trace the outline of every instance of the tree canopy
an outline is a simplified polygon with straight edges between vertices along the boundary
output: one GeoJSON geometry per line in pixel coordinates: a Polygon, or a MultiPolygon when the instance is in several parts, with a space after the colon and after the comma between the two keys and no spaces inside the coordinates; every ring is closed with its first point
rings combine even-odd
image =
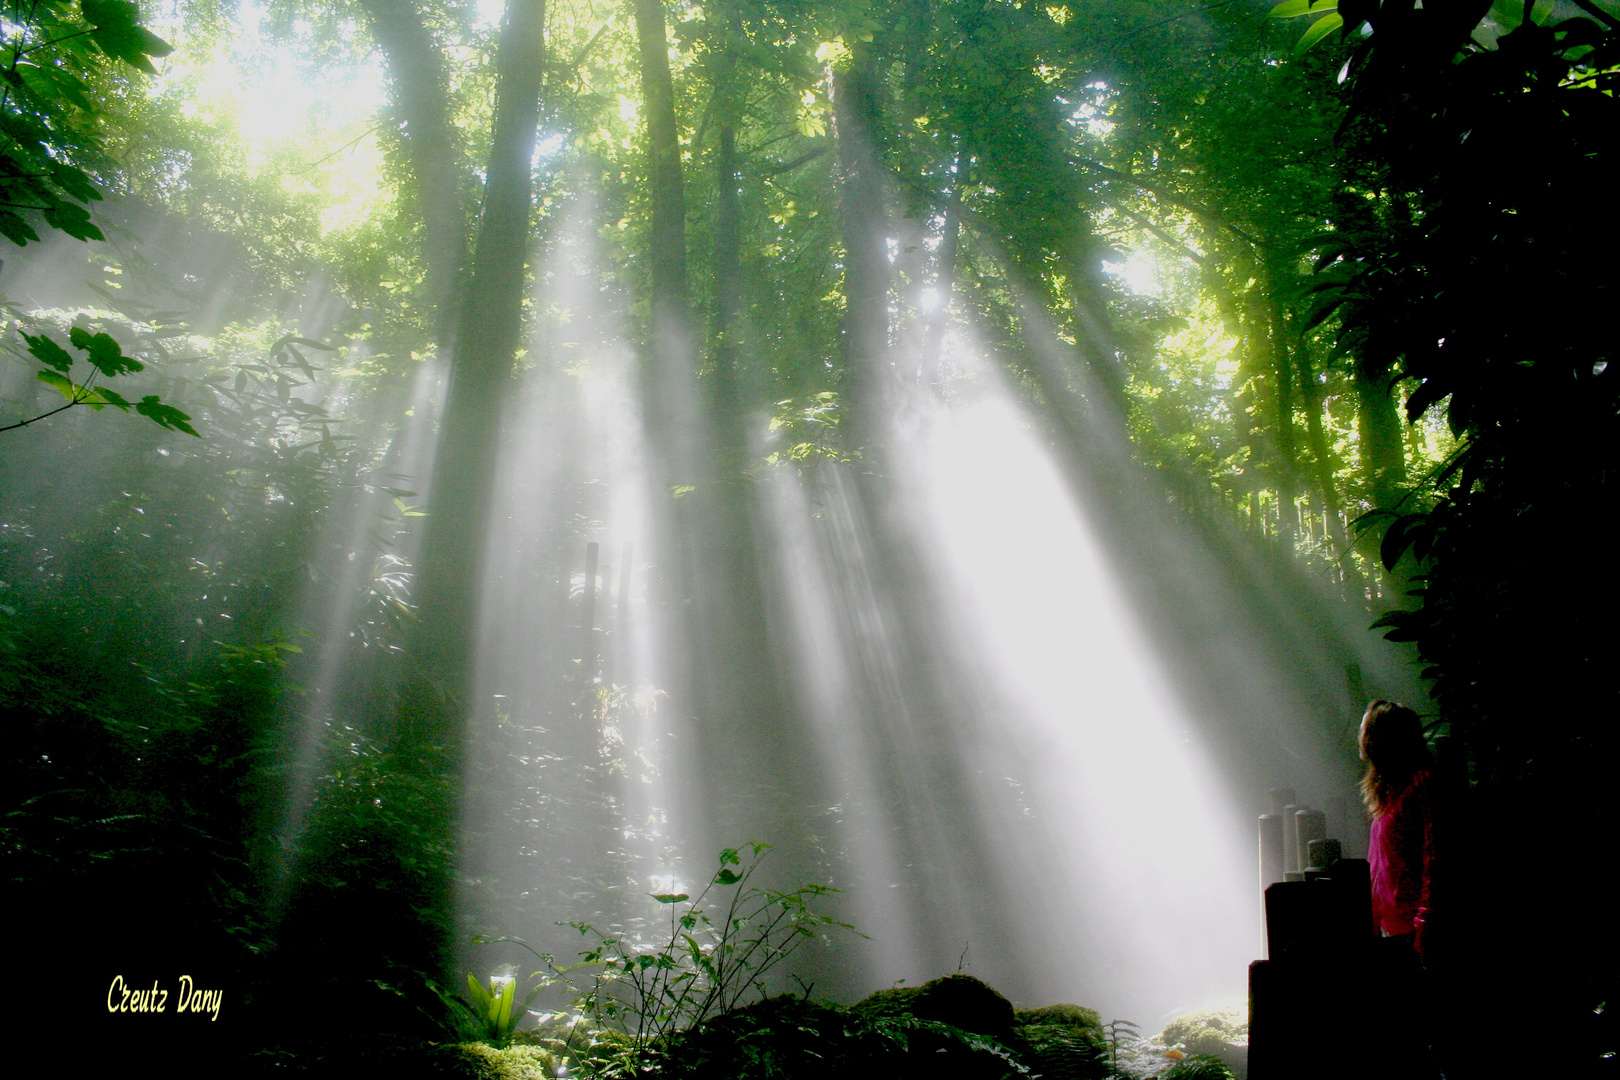
{"type": "MultiPolygon", "coordinates": [[[[396,970],[441,973],[449,962],[455,784],[483,766],[465,753],[488,516],[506,484],[497,436],[528,373],[569,374],[589,333],[628,341],[661,551],[660,615],[685,668],[680,708],[767,730],[792,707],[770,670],[758,503],[770,470],[845,466],[881,518],[887,423],[907,385],[951,395],[965,341],[989,357],[1072,482],[1123,504],[1130,488],[1239,564],[1278,568],[1408,651],[1432,733],[1453,736],[1493,823],[1514,829],[1514,808],[1585,783],[1612,752],[1616,694],[1593,623],[1617,598],[1587,523],[1612,513],[1619,410],[1610,331],[1620,14],[1611,0],[1353,0],[1284,3],[996,0],[266,1],[15,0],[0,15],[0,224],[7,365],[0,373],[0,640],[18,677],[0,687],[45,756],[14,771],[30,797],[66,800],[52,820],[109,821],[122,801],[181,828],[184,810],[152,793],[184,767],[138,754],[140,717],[170,709],[190,755],[228,773],[241,810],[207,842],[214,893],[242,906],[279,863],[269,788],[248,790],[249,758],[288,734],[311,589],[364,597],[341,639],[347,681],[319,709],[352,765],[322,773],[309,826],[337,865],[386,867],[396,970]],[[137,665],[116,694],[62,674],[89,662],[84,637],[137,665]],[[332,832],[318,805],[378,791],[356,840],[332,832]],[[67,748],[100,724],[124,740],[92,762],[67,748]],[[419,409],[438,443],[428,466],[407,437],[419,409]],[[199,731],[245,701],[238,726],[203,750],[199,731]],[[114,435],[107,407],[154,421],[114,435]],[[590,303],[557,300],[571,276],[589,282],[590,303]],[[431,823],[404,838],[395,800],[431,823]],[[348,533],[333,523],[346,502],[366,511],[348,533]],[[1116,429],[1125,463],[1104,463],[1116,429]]],[[[16,850],[58,875],[44,811],[27,811],[16,850]]],[[[610,713],[587,676],[569,691],[583,716],[610,713]]],[[[899,543],[876,555],[904,583],[908,554],[899,543]]],[[[268,931],[247,921],[221,933],[237,942],[268,931]]],[[[1129,579],[1152,578],[1145,547],[1129,579]]],[[[554,571],[566,602],[573,569],[554,571]]]]}

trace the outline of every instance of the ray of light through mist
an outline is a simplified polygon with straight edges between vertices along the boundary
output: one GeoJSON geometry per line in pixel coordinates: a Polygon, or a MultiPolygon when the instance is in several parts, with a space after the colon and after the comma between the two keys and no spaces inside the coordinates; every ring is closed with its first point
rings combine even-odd
{"type": "Polygon", "coordinates": [[[846,828],[853,915],[875,931],[867,956],[873,982],[929,979],[950,956],[1025,1000],[1088,1000],[1137,1015],[1240,997],[1242,974],[1259,943],[1246,822],[1227,801],[1195,726],[1170,690],[1070,489],[990,365],[974,358],[948,397],[917,387],[900,410],[892,443],[899,524],[913,535],[937,654],[919,668],[899,658],[898,629],[878,599],[869,535],[849,494],[849,479],[831,468],[803,479],[783,468],[773,477],[770,503],[789,624],[785,644],[846,828]],[[949,669],[950,723],[917,712],[920,695],[907,679],[929,670],[949,669]]]}
{"type": "MultiPolygon", "coordinates": [[[[848,917],[870,936],[848,942],[834,982],[855,993],[903,979],[914,984],[962,965],[1027,1003],[1078,1000],[1139,1017],[1242,997],[1245,967],[1261,950],[1249,820],[1141,623],[1086,509],[995,366],[961,332],[950,339],[951,375],[938,389],[911,386],[894,412],[884,508],[874,512],[855,467],[770,468],[758,501],[773,649],[815,761],[774,761],[816,791],[815,805],[796,810],[848,917]],[[910,564],[900,585],[892,571],[896,551],[910,564]]],[[[685,887],[702,875],[702,844],[756,838],[802,847],[805,838],[755,835],[780,820],[763,804],[720,824],[687,755],[701,742],[701,719],[659,701],[681,679],[659,642],[655,580],[675,553],[659,550],[631,350],[623,341],[615,295],[593,283],[589,230],[567,224],[535,300],[545,319],[505,422],[479,650],[480,729],[510,748],[511,725],[532,739],[534,794],[469,793],[467,876],[522,895],[535,928],[587,914],[635,917],[639,894],[685,887]],[[618,901],[556,891],[548,875],[609,876],[613,866],[636,882],[618,901]],[[502,844],[513,814],[528,814],[541,839],[519,853],[502,844]],[[580,706],[581,696],[618,697],[619,707],[580,706]],[[596,577],[585,580],[585,544],[596,544],[596,577]],[[592,684],[584,664],[601,663],[602,679],[592,684]]],[[[473,890],[463,903],[493,919],[500,903],[473,890]]]]}

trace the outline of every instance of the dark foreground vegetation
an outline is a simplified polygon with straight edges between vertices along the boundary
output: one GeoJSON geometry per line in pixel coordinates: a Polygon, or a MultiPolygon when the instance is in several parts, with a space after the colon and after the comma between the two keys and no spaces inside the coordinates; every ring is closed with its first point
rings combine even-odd
{"type": "MultiPolygon", "coordinates": [[[[630,706],[573,641],[546,644],[544,721],[564,734],[532,758],[510,718],[470,700],[483,525],[496,494],[499,413],[527,365],[568,374],[576,360],[529,301],[567,244],[592,235],[600,297],[636,345],[657,532],[670,553],[652,618],[686,647],[672,695],[681,713],[713,718],[710,759],[787,725],[792,694],[770,682],[754,513],[769,468],[849,470],[869,507],[885,505],[887,379],[935,379],[951,329],[978,334],[1075,489],[1107,502],[1141,490],[1225,560],[1372,625],[1409,652],[1432,735],[1447,735],[1461,767],[1448,960],[1469,1005],[1554,1036],[1521,1051],[1554,1076],[1610,1067],[1618,949],[1602,846],[1614,832],[1616,575],[1610,566],[1620,419],[1615,350],[1620,21],[1612,3],[1342,2],[1342,29],[1298,51],[1299,26],[1250,4],[871,2],[558,5],[512,0],[498,25],[453,2],[268,3],[253,48],[297,53],[305,78],[375,62],[386,78],[384,118],[266,150],[210,102],[202,59],[154,90],[169,49],[122,0],[5,3],[0,168],[7,362],[0,441],[0,707],[8,1033],[84,1037],[136,1060],[225,1055],[266,1071],[391,1069],[481,1076],[624,1071],[624,1023],[550,1026],[489,1051],[464,1049],[462,960],[477,930],[456,920],[458,885],[489,913],[518,904],[518,887],[458,861],[474,843],[455,824],[468,800],[521,789],[485,847],[520,853],[529,876],[586,898],[624,885],[599,779],[634,765],[593,742],[630,706]],[[432,361],[453,387],[432,476],[398,474],[414,385],[432,361]],[[111,976],[130,988],[225,988],[219,1015],[113,1013],[111,976]],[[1136,291],[1120,273],[1132,253],[1152,257],[1161,287],[1136,291]],[[368,203],[339,166],[364,146],[368,203]],[[532,835],[563,836],[570,858],[540,859],[532,835]],[[1113,431],[1129,434],[1123,462],[1104,466],[1113,431]],[[748,435],[768,413],[775,443],[748,435]]],[[[636,1066],[669,1076],[1148,1074],[1137,1045],[1072,1005],[1020,1012],[982,984],[950,979],[837,1007],[804,993],[733,1005],[668,1031],[636,1066]]],[[[175,5],[198,59],[235,39],[230,4],[175,5]]],[[[1130,588],[1174,608],[1167,569],[1113,537],[1130,588]]],[[[1196,1037],[1157,1076],[1221,1075],[1196,1037]]],[[[574,509],[549,525],[558,552],[583,546],[590,515],[574,509]]],[[[572,564],[558,557],[558,624],[573,618],[572,564]]],[[[1164,643],[1212,636],[1167,617],[1164,643]]]]}

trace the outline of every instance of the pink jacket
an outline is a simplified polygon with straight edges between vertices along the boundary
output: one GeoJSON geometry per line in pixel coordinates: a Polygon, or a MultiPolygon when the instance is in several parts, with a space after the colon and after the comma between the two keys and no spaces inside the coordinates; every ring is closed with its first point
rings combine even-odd
{"type": "Polygon", "coordinates": [[[1436,854],[1434,815],[1435,782],[1430,772],[1420,770],[1404,788],[1396,792],[1384,810],[1372,821],[1369,844],[1372,909],[1375,927],[1390,935],[1416,934],[1415,945],[1421,957],[1424,947],[1424,928],[1431,911],[1436,854]]]}

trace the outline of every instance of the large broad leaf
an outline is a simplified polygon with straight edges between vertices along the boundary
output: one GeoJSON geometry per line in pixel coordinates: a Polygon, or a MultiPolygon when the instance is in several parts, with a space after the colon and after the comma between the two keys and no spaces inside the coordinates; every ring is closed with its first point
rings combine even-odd
{"type": "Polygon", "coordinates": [[[516,985],[516,978],[508,978],[501,981],[495,1002],[496,1006],[493,1018],[496,1033],[504,1035],[511,1024],[516,985]]]}
{"type": "Polygon", "coordinates": [[[1270,18],[1284,19],[1336,11],[1340,0],[1290,0],[1286,0],[1272,9],[1270,18]]]}
{"type": "Polygon", "coordinates": [[[104,387],[97,387],[94,393],[107,404],[111,405],[127,413],[132,408],[132,403],[117,393],[104,387]]]}
{"type": "Polygon", "coordinates": [[[1432,406],[1450,394],[1452,390],[1445,379],[1431,377],[1424,380],[1421,384],[1409,397],[1406,404],[1406,409],[1409,422],[1415,422],[1432,406]]]}
{"type": "Polygon", "coordinates": [[[66,374],[70,371],[74,361],[71,355],[50,337],[44,334],[32,335],[21,333],[22,338],[28,343],[28,352],[57,371],[66,374]]]}
{"type": "Polygon", "coordinates": [[[0,233],[20,247],[32,241],[37,243],[40,239],[38,233],[20,216],[11,210],[0,210],[0,233]]]}
{"type": "Polygon", "coordinates": [[[490,996],[474,974],[468,972],[467,979],[468,985],[481,1012],[487,1012],[490,1004],[490,996]]]}
{"type": "Polygon", "coordinates": [[[1295,56],[1302,54],[1327,35],[1343,26],[1343,18],[1335,12],[1324,16],[1316,21],[1305,33],[1295,47],[1295,56]]]}
{"type": "Polygon", "coordinates": [[[129,0],[81,0],[80,7],[85,19],[92,27],[90,37],[103,52],[148,73],[157,73],[147,57],[168,55],[173,50],[169,44],[139,25],[137,5],[129,0]]]}
{"type": "Polygon", "coordinates": [[[136,412],[149,418],[164,428],[180,431],[200,438],[199,434],[189,423],[189,415],[177,409],[162,403],[156,395],[148,395],[135,405],[136,412]]]}
{"type": "Polygon", "coordinates": [[[94,403],[88,400],[89,391],[59,373],[52,371],[41,371],[36,374],[36,379],[55,389],[70,401],[77,401],[87,403],[99,409],[99,403],[94,403]]]}
{"type": "Polygon", "coordinates": [[[62,162],[52,161],[49,165],[52,178],[60,189],[71,197],[83,202],[97,201],[103,198],[84,171],[62,162]]]}
{"type": "Polygon", "coordinates": [[[88,211],[75,203],[60,200],[43,210],[43,217],[50,226],[80,240],[104,240],[105,236],[100,229],[89,221],[88,211]]]}
{"type": "Polygon", "coordinates": [[[71,327],[70,340],[75,347],[87,352],[90,363],[108,377],[113,377],[126,372],[138,372],[144,369],[144,364],[123,354],[119,345],[111,336],[103,332],[92,334],[80,327],[71,327]]]}

